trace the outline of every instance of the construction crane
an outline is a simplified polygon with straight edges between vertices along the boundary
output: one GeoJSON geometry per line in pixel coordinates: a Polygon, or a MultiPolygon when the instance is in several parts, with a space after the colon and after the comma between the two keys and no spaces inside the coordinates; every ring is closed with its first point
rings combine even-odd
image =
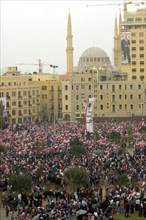
{"type": "Polygon", "coordinates": [[[41,61],[41,59],[38,59],[38,63],[32,63],[28,64],[24,63],[16,64],[17,65],[35,65],[39,67],[38,72],[40,74],[44,73],[43,72],[43,66],[45,65],[50,66],[50,64],[46,63],[41,61]]]}
{"type": "MultiPolygon", "coordinates": [[[[145,2],[141,1],[143,2],[139,1],[134,1],[136,0],[130,1],[126,1],[126,0],[122,2],[118,1],[120,2],[114,2],[116,3],[112,2],[114,3],[110,2],[112,3],[106,3],[102,4],[104,3],[98,4],[88,5],[87,3],[86,7],[102,6],[117,6],[115,5],[120,6],[124,6],[124,15],[127,11],[127,5],[131,4],[135,4],[135,6],[137,6],[143,4],[144,6],[145,2]]],[[[103,2],[102,0],[101,2],[103,2]]]]}

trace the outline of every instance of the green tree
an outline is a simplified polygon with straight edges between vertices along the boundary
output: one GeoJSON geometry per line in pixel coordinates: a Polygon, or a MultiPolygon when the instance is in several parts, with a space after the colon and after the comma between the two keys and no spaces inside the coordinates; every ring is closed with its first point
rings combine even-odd
{"type": "Polygon", "coordinates": [[[40,116],[41,121],[46,122],[44,121],[48,121],[48,106],[46,104],[42,104],[40,107],[40,111],[38,113],[39,118],[40,116]]]}
{"type": "Polygon", "coordinates": [[[111,133],[107,134],[107,139],[108,137],[110,141],[111,140],[115,142],[119,142],[121,139],[121,134],[119,132],[113,131],[111,133]]]}
{"type": "Polygon", "coordinates": [[[2,128],[4,123],[4,106],[2,102],[0,102],[0,128],[2,128]]]}
{"type": "Polygon", "coordinates": [[[143,127],[138,131],[143,135],[141,136],[146,137],[146,126],[145,126],[143,127]]]}
{"type": "Polygon", "coordinates": [[[0,152],[5,152],[5,150],[6,150],[4,146],[0,144],[0,152]]]}
{"type": "Polygon", "coordinates": [[[129,184],[129,180],[126,174],[121,174],[123,175],[120,175],[118,179],[119,185],[124,186],[128,185],[129,184]]]}
{"type": "Polygon", "coordinates": [[[79,188],[82,187],[87,188],[89,185],[89,176],[87,172],[84,168],[80,167],[75,167],[67,169],[64,173],[64,182],[67,189],[70,190],[71,193],[73,193],[77,190],[78,186],[79,188]]]}
{"type": "Polygon", "coordinates": [[[76,145],[72,146],[71,146],[69,150],[69,154],[80,157],[81,156],[86,154],[86,150],[84,146],[76,145]]]}
{"type": "Polygon", "coordinates": [[[32,180],[31,176],[25,174],[23,175],[11,175],[9,178],[9,184],[12,186],[12,190],[18,192],[23,192],[30,191],[32,186],[32,180]]]}
{"type": "Polygon", "coordinates": [[[74,139],[70,141],[70,145],[69,154],[76,156],[81,156],[86,154],[86,150],[84,146],[83,147],[83,142],[81,142],[78,138],[74,138],[74,139]]]}
{"type": "Polygon", "coordinates": [[[83,145],[83,141],[82,143],[78,138],[75,138],[70,141],[70,146],[82,146],[83,145]]]}

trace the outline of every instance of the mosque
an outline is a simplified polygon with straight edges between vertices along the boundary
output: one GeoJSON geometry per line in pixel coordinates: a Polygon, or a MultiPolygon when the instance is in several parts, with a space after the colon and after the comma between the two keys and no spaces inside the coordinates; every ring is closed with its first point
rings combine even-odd
{"type": "MultiPolygon", "coordinates": [[[[72,31],[71,18],[70,13],[68,17],[67,34],[67,46],[66,50],[67,64],[67,76],[66,81],[62,81],[62,91],[63,89],[62,97],[63,109],[62,113],[64,118],[69,118],[70,120],[74,120],[83,119],[85,110],[82,102],[88,98],[95,97],[94,112],[94,118],[101,119],[114,118],[121,119],[145,117],[146,115],[146,104],[145,91],[146,85],[145,80],[146,76],[139,76],[141,75],[134,76],[133,72],[134,59],[132,59],[134,56],[132,53],[131,57],[131,65],[121,65],[121,33],[120,26],[128,23],[131,28],[131,37],[134,36],[133,32],[135,28],[129,21],[131,17],[136,20],[138,15],[142,17],[143,20],[146,19],[144,15],[145,10],[141,11],[137,10],[136,12],[132,14],[127,12],[125,19],[125,24],[122,20],[121,13],[119,16],[119,27],[117,21],[117,16],[115,19],[114,48],[114,65],[112,65],[109,57],[103,49],[96,47],[87,48],[82,54],[79,59],[77,66],[74,66],[73,59],[73,36],[72,31]]],[[[142,26],[140,30],[135,30],[140,34],[143,30],[143,36],[145,36],[146,29],[142,26]]],[[[127,30],[127,26],[122,26],[123,29],[127,30]]],[[[131,45],[134,41],[132,37],[131,45]]],[[[136,27],[138,25],[135,23],[136,27]]]]}

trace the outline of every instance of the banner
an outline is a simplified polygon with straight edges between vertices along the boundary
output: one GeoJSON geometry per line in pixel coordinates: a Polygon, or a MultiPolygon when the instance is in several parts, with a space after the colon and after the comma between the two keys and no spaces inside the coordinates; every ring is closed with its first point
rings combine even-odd
{"type": "Polygon", "coordinates": [[[127,65],[127,64],[129,65],[131,61],[130,54],[130,42],[131,44],[130,39],[130,31],[126,30],[121,30],[121,64],[123,65],[127,65]]]}
{"type": "Polygon", "coordinates": [[[5,110],[6,110],[6,98],[4,97],[0,97],[0,101],[3,105],[5,110]]]}
{"type": "Polygon", "coordinates": [[[95,98],[88,98],[88,99],[87,101],[83,101],[83,102],[85,109],[85,123],[86,131],[92,133],[93,133],[93,110],[94,106],[95,98]]]}

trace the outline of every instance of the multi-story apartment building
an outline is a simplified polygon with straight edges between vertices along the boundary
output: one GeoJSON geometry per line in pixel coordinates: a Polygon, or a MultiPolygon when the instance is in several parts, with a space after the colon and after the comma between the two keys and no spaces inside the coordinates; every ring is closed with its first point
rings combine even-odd
{"type": "Polygon", "coordinates": [[[57,121],[57,120],[62,118],[62,87],[60,79],[58,74],[33,74],[32,77],[34,83],[38,86],[40,86],[40,110],[43,111],[43,107],[44,109],[46,106],[46,110],[48,115],[48,120],[54,122],[54,120],[57,121]]]}
{"type": "Polygon", "coordinates": [[[137,80],[144,81],[145,83],[145,87],[146,85],[146,8],[141,8],[143,9],[138,9],[135,11],[130,12],[126,11],[125,11],[123,19],[121,15],[120,14],[119,20],[119,24],[116,20],[115,23],[115,27],[114,46],[114,65],[118,67],[123,72],[129,73],[128,74],[128,80],[139,81],[137,80]],[[129,41],[129,45],[126,46],[129,47],[129,54],[130,58],[129,62],[123,59],[122,58],[123,54],[122,53],[122,49],[123,43],[122,45],[124,35],[127,35],[129,41]]]}
{"type": "Polygon", "coordinates": [[[36,85],[32,80],[32,76],[30,75],[25,75],[20,73],[17,69],[17,67],[8,67],[8,69],[6,73],[0,77],[0,96],[1,98],[5,98],[6,102],[6,111],[9,116],[9,118],[10,122],[15,123],[21,123],[27,120],[34,120],[37,118],[37,114],[39,110],[40,106],[40,86],[36,85]]]}

